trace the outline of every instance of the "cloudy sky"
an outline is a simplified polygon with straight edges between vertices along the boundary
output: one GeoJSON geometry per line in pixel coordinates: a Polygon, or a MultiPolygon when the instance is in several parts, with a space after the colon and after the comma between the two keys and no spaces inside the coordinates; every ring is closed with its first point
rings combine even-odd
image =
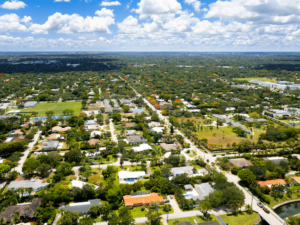
{"type": "Polygon", "coordinates": [[[300,0],[166,0],[41,0],[0,0],[0,51],[300,51],[300,0]]]}

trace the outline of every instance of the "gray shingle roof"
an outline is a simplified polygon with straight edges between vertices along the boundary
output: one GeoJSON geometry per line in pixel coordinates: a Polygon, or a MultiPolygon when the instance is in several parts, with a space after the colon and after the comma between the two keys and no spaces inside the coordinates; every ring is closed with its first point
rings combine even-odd
{"type": "Polygon", "coordinates": [[[89,209],[92,205],[100,205],[99,200],[100,199],[92,199],[94,200],[90,200],[87,202],[82,202],[82,204],[78,203],[75,205],[71,206],[67,206],[65,207],[65,211],[68,211],[66,210],[73,212],[77,211],[80,215],[81,212],[81,214],[83,213],[87,213],[89,209]]]}
{"type": "Polygon", "coordinates": [[[214,187],[213,189],[212,186],[208,183],[203,183],[201,184],[197,184],[194,186],[196,190],[199,194],[199,196],[193,196],[192,198],[195,202],[198,198],[200,200],[204,200],[206,195],[207,197],[209,194],[210,193],[215,191],[214,187]]]}
{"type": "Polygon", "coordinates": [[[12,181],[8,186],[8,190],[13,189],[15,190],[22,187],[27,188],[32,188],[33,190],[37,190],[42,187],[46,187],[50,184],[39,179],[34,179],[34,178],[30,180],[12,181]]]}
{"type": "Polygon", "coordinates": [[[22,217],[27,216],[25,217],[34,218],[35,216],[35,211],[41,204],[41,198],[36,198],[32,200],[31,204],[26,204],[10,206],[6,207],[4,211],[0,213],[0,217],[5,217],[7,221],[10,221],[12,218],[14,214],[14,211],[18,211],[19,212],[19,216],[22,217]],[[29,209],[26,208],[30,207],[29,208],[29,209]]]}

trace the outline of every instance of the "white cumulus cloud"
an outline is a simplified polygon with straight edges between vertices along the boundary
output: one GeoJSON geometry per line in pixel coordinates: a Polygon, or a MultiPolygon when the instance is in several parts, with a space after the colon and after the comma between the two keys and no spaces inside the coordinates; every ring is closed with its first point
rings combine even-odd
{"type": "Polygon", "coordinates": [[[193,7],[196,12],[200,12],[201,2],[202,1],[194,0],[185,0],[185,4],[186,3],[193,6],[193,7]]]}
{"type": "Polygon", "coordinates": [[[179,13],[181,9],[181,4],[175,0],[162,0],[164,1],[158,0],[142,0],[137,4],[139,7],[140,8],[131,10],[139,14],[140,14],[140,19],[146,19],[148,16],[162,14],[166,14],[173,13],[171,14],[179,13]]]}
{"type": "Polygon", "coordinates": [[[101,17],[97,16],[93,17],[88,16],[85,18],[77,14],[71,14],[73,15],[66,14],[62,14],[58,12],[48,17],[48,20],[43,24],[35,24],[31,25],[29,29],[31,30],[33,34],[48,34],[48,31],[55,31],[58,33],[64,33],[68,34],[75,33],[111,33],[108,27],[112,24],[115,24],[114,19],[110,16],[101,17]]]}
{"type": "Polygon", "coordinates": [[[24,2],[16,0],[13,0],[9,1],[3,2],[5,3],[1,5],[2,8],[7,9],[11,9],[16,10],[21,8],[25,8],[26,4],[24,2]]]}
{"type": "Polygon", "coordinates": [[[100,17],[114,17],[113,10],[108,9],[104,8],[103,7],[100,11],[98,10],[94,13],[100,17]]]}
{"type": "Polygon", "coordinates": [[[101,1],[103,2],[99,5],[102,6],[118,6],[122,4],[118,1],[101,1]]]}
{"type": "Polygon", "coordinates": [[[0,35],[1,33],[10,32],[27,32],[28,30],[28,28],[23,24],[20,23],[30,24],[28,23],[31,21],[31,17],[29,16],[27,17],[26,15],[24,18],[20,19],[21,18],[17,15],[13,13],[11,14],[7,14],[0,16],[0,35]]]}

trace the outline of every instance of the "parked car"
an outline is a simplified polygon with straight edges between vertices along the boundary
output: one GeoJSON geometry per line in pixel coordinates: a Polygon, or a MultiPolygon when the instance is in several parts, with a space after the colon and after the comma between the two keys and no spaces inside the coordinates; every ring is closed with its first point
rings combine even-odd
{"type": "Polygon", "coordinates": [[[218,155],[214,154],[211,156],[215,157],[218,155]]]}
{"type": "Polygon", "coordinates": [[[169,203],[170,202],[167,198],[166,200],[165,198],[164,203],[169,203]]]}
{"type": "Polygon", "coordinates": [[[263,206],[262,202],[258,202],[257,205],[261,208],[263,208],[263,206]]]}
{"type": "Polygon", "coordinates": [[[225,154],[221,154],[221,156],[225,156],[225,154]]]}
{"type": "Polygon", "coordinates": [[[170,195],[170,199],[173,199],[173,197],[174,196],[170,195]]]}
{"type": "Polygon", "coordinates": [[[267,213],[271,212],[265,207],[262,209],[267,213]]]}

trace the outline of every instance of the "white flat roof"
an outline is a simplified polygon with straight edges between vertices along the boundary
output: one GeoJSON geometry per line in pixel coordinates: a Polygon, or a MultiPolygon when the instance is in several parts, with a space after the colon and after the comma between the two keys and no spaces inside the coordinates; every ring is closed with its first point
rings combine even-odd
{"type": "Polygon", "coordinates": [[[123,179],[132,178],[141,178],[139,177],[144,176],[146,175],[145,171],[139,171],[131,172],[125,171],[121,171],[119,172],[118,173],[118,177],[123,179]]]}
{"type": "Polygon", "coordinates": [[[132,149],[136,152],[138,152],[148,150],[152,150],[152,147],[150,145],[146,144],[141,144],[141,145],[137,147],[133,147],[132,149]]]}

